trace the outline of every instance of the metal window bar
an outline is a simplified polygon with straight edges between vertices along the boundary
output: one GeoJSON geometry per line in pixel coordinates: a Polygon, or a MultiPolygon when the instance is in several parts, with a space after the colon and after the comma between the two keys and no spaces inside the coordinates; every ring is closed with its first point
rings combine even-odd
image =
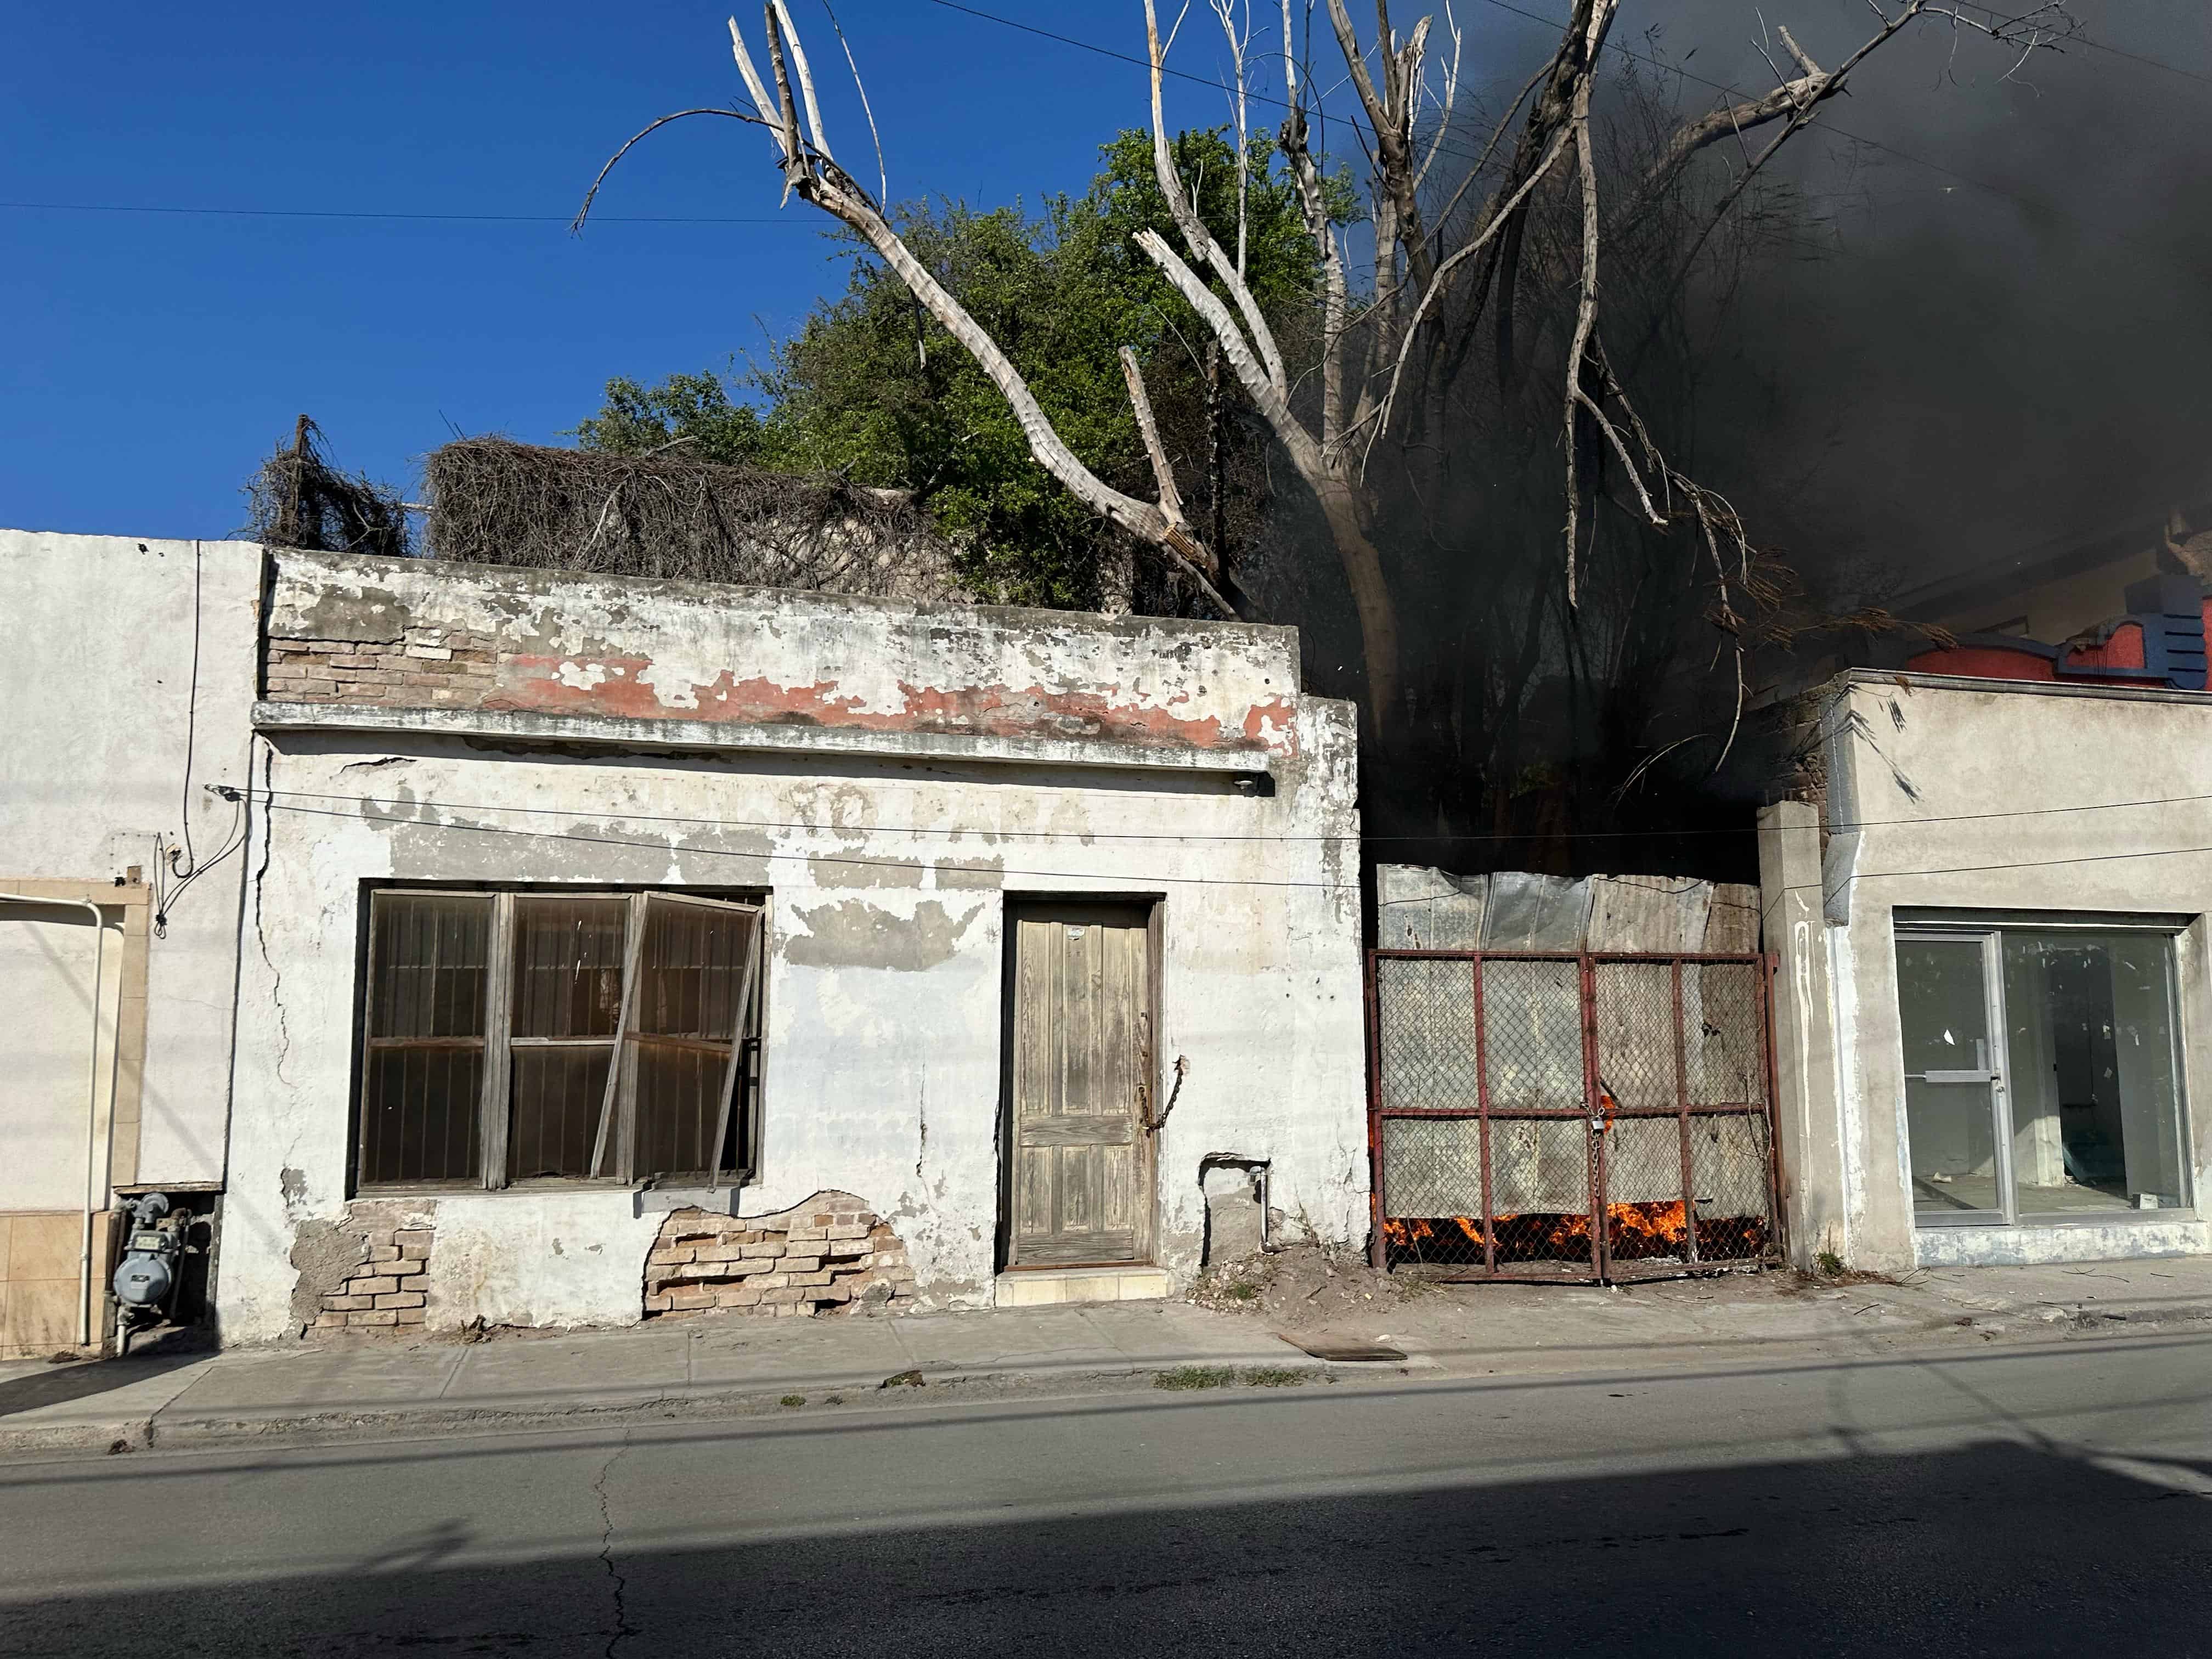
{"type": "Polygon", "coordinates": [[[358,1189],[472,1185],[495,1189],[536,1175],[633,1181],[641,1175],[745,1173],[750,1161],[761,1067],[763,905],[653,890],[476,890],[393,888],[370,892],[354,1182],[358,1189]],[[676,1058],[676,1092],[695,1121],[667,1136],[688,1152],[682,1168],[636,1169],[638,1052],[646,1047],[676,1058]],[[661,1010],[641,1023],[635,1013],[642,948],[653,918],[689,915],[732,925],[710,960],[664,964],[661,1010]]]}
{"type": "Polygon", "coordinates": [[[380,892],[372,896],[356,1161],[357,1182],[362,1185],[463,1183],[477,1179],[480,1152],[480,1090],[486,1064],[485,988],[489,978],[493,898],[489,894],[443,892],[380,892]]]}
{"type": "Polygon", "coordinates": [[[622,1178],[634,1178],[641,1140],[648,1152],[664,1152],[645,1173],[719,1175],[741,1079],[759,951],[763,909],[757,904],[666,894],[641,894],[635,899],[613,1069],[609,1076],[591,1158],[593,1173],[604,1171],[614,1141],[622,1178]],[[696,1148],[696,1157],[683,1156],[686,1145],[696,1148]]]}
{"type": "Polygon", "coordinates": [[[1607,1282],[1773,1262],[1780,1259],[1769,958],[1757,954],[1380,950],[1370,952],[1367,983],[1375,1264],[1449,1276],[1607,1282]]]}

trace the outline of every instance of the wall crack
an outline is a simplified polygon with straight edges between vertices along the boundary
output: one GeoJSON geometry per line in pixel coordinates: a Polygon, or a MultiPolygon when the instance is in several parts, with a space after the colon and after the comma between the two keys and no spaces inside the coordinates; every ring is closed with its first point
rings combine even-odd
{"type": "MultiPolygon", "coordinates": [[[[282,997],[282,971],[273,961],[264,923],[264,901],[266,880],[273,853],[273,829],[270,816],[264,811],[262,825],[263,844],[262,858],[254,877],[253,918],[258,945],[271,979],[271,1004],[276,1014],[279,1029],[277,1053],[274,1068],[280,1084],[291,1085],[283,1069],[289,1053],[289,1022],[282,997]]],[[[273,750],[264,755],[263,793],[264,801],[273,799],[273,750]]]]}

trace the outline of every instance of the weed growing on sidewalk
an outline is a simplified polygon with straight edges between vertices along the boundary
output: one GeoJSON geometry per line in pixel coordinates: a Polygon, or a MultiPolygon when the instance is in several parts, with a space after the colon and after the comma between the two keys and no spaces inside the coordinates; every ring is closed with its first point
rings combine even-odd
{"type": "Polygon", "coordinates": [[[1237,1367],[1190,1365],[1155,1373],[1152,1385],[1158,1389],[1177,1391],[1206,1389],[1232,1386],[1240,1382],[1245,1386],[1273,1388],[1300,1386],[1316,1379],[1311,1370],[1285,1367],[1250,1367],[1239,1370],[1237,1367]]]}
{"type": "Polygon", "coordinates": [[[1235,1367],[1213,1367],[1190,1365],[1156,1373],[1153,1386],[1158,1389],[1176,1391],[1204,1389],[1231,1386],[1237,1379],[1235,1367]]]}

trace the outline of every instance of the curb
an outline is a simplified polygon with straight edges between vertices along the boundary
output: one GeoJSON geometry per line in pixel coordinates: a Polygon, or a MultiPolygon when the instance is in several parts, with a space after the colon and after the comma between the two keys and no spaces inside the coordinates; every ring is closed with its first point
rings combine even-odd
{"type": "Polygon", "coordinates": [[[0,1429],[0,1456],[48,1452],[141,1450],[151,1444],[154,1431],[152,1419],[143,1417],[102,1423],[76,1422],[44,1426],[0,1429]]]}
{"type": "Polygon", "coordinates": [[[1066,1372],[1036,1369],[906,1373],[896,1378],[811,1382],[802,1407],[784,1404],[797,1397],[788,1384],[706,1393],[665,1394],[553,1407],[456,1404],[230,1416],[194,1416],[167,1422],[166,1411],[136,1419],[0,1428],[0,1457],[42,1453],[198,1449],[242,1443],[322,1443],[354,1437],[413,1438],[464,1433],[493,1433],[795,1416],[808,1408],[930,1404],[994,1397],[1133,1392],[1151,1388],[1178,1392],[1297,1386],[1351,1375],[1408,1374],[1422,1367],[1315,1362],[1262,1365],[1247,1358],[1066,1372]]]}

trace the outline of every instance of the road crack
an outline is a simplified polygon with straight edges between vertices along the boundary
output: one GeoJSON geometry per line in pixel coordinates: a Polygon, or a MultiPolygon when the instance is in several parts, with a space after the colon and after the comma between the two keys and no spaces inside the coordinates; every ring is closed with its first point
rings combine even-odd
{"type": "Polygon", "coordinates": [[[640,1632],[628,1622],[626,1602],[627,1577],[615,1564],[612,1548],[613,1524],[607,1482],[612,1469],[630,1448],[630,1437],[625,1432],[621,1442],[595,1476],[592,1487],[598,1499],[602,1522],[602,1541],[599,1558],[609,1577],[615,1618],[615,1629],[604,1649],[605,1659],[614,1659],[621,1642],[640,1632]]]}

